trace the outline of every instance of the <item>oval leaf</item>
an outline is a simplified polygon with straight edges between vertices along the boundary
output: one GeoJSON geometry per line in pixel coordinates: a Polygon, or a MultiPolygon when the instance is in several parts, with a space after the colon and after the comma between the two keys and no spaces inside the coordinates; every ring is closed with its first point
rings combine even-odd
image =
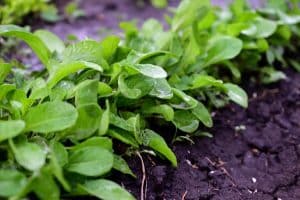
{"type": "Polygon", "coordinates": [[[87,176],[98,176],[103,175],[110,171],[112,169],[113,165],[113,154],[109,151],[103,148],[99,147],[95,147],[89,146],[91,147],[81,148],[72,152],[70,156],[68,166],[67,164],[66,168],[68,171],[73,172],[87,176]]]}
{"type": "Polygon", "coordinates": [[[110,106],[108,101],[106,101],[106,109],[102,114],[101,118],[100,123],[98,134],[101,135],[105,135],[107,132],[109,128],[110,110],[110,106]]]}
{"type": "Polygon", "coordinates": [[[153,79],[154,85],[153,83],[153,88],[149,94],[150,95],[158,98],[165,99],[171,99],[173,96],[172,88],[171,87],[166,79],[153,79]]]}
{"type": "Polygon", "coordinates": [[[82,70],[88,68],[93,69],[102,73],[103,69],[100,65],[91,62],[81,61],[72,61],[74,62],[62,63],[61,63],[56,66],[51,70],[50,75],[48,81],[48,87],[51,88],[55,86],[58,82],[67,76],[80,70],[82,70]]]}
{"type": "Polygon", "coordinates": [[[168,121],[172,121],[174,117],[174,112],[173,108],[168,105],[164,104],[160,105],[146,104],[144,104],[142,110],[143,113],[148,114],[161,114],[167,122],[168,121]]]}
{"type": "Polygon", "coordinates": [[[41,133],[48,133],[63,130],[70,127],[74,125],[78,116],[76,109],[72,105],[68,103],[57,101],[52,102],[47,102],[31,108],[25,116],[24,120],[26,123],[26,130],[41,133]]]}
{"type": "Polygon", "coordinates": [[[10,121],[0,121],[0,142],[1,142],[8,139],[12,138],[20,134],[25,127],[25,125],[24,121],[20,120],[12,120],[10,121]]]}
{"type": "Polygon", "coordinates": [[[80,184],[80,188],[87,192],[89,194],[104,200],[135,200],[135,198],[129,193],[124,189],[117,184],[111,181],[103,179],[97,179],[99,180],[94,180],[86,181],[85,184],[81,185],[80,184]]]}
{"type": "Polygon", "coordinates": [[[208,66],[222,61],[231,59],[235,57],[241,52],[243,44],[241,40],[230,36],[223,36],[221,37],[213,38],[210,42],[207,51],[207,56],[205,59],[205,66],[208,66]]]}
{"type": "Polygon", "coordinates": [[[34,35],[38,36],[47,46],[49,50],[53,53],[53,52],[62,53],[65,48],[63,41],[54,34],[46,30],[38,30],[34,32],[34,35]]]}
{"type": "Polygon", "coordinates": [[[99,124],[101,119],[102,111],[98,104],[89,104],[82,106],[81,106],[77,108],[78,114],[78,118],[75,125],[70,132],[74,133],[75,138],[79,140],[87,138],[94,134],[99,127],[99,124]]]}
{"type": "Polygon", "coordinates": [[[123,174],[127,174],[133,176],[131,177],[136,177],[133,173],[129,167],[127,163],[121,156],[115,155],[114,156],[114,160],[113,167],[114,169],[119,171],[123,173],[123,174]]]}
{"type": "Polygon", "coordinates": [[[174,117],[173,122],[176,127],[182,131],[188,133],[192,133],[197,130],[198,126],[199,126],[199,122],[196,118],[190,111],[184,110],[178,110],[180,111],[176,111],[174,117]]]}
{"type": "Polygon", "coordinates": [[[227,90],[227,94],[230,99],[234,102],[245,108],[249,107],[248,106],[248,97],[246,93],[243,89],[236,85],[229,83],[224,84],[227,90]]]}
{"type": "Polygon", "coordinates": [[[175,168],[177,165],[177,160],[175,155],[171,149],[168,146],[163,138],[164,137],[162,137],[153,131],[148,129],[147,129],[142,133],[144,134],[143,143],[146,146],[148,146],[162,155],[170,161],[175,168]]]}
{"type": "Polygon", "coordinates": [[[192,111],[192,112],[204,125],[208,127],[212,127],[213,126],[213,122],[210,114],[206,107],[200,102],[199,102],[197,106],[198,107],[195,107],[192,111]]]}
{"type": "Polygon", "coordinates": [[[0,197],[8,197],[13,196],[19,193],[26,185],[26,176],[20,172],[19,172],[15,170],[9,170],[1,169],[0,172],[0,197]]]}
{"type": "Polygon", "coordinates": [[[256,38],[266,38],[272,35],[276,31],[277,27],[277,23],[273,21],[266,19],[265,19],[261,17],[258,17],[254,19],[254,20],[250,26],[250,27],[245,30],[242,31],[243,34],[256,38]]]}
{"type": "Polygon", "coordinates": [[[1,25],[0,28],[0,35],[4,36],[8,36],[17,37],[17,38],[22,40],[28,44],[32,49],[44,65],[47,65],[50,55],[50,51],[39,37],[31,33],[25,29],[14,25],[1,25]]]}
{"type": "Polygon", "coordinates": [[[167,77],[167,73],[166,72],[162,67],[150,64],[137,64],[133,67],[142,74],[149,77],[154,78],[165,78],[167,77]]]}
{"type": "Polygon", "coordinates": [[[76,145],[73,149],[73,150],[77,150],[83,148],[93,146],[100,147],[106,149],[110,151],[112,151],[112,140],[110,138],[104,137],[92,137],[76,145]]]}
{"type": "Polygon", "coordinates": [[[45,163],[46,158],[46,154],[42,148],[38,145],[34,143],[22,142],[15,144],[11,141],[10,140],[10,145],[14,153],[16,159],[19,164],[28,170],[32,171],[36,171],[40,169],[45,163]]]}
{"type": "Polygon", "coordinates": [[[0,60],[0,84],[2,83],[10,72],[11,70],[11,66],[12,68],[11,64],[7,63],[2,63],[0,60]]]}

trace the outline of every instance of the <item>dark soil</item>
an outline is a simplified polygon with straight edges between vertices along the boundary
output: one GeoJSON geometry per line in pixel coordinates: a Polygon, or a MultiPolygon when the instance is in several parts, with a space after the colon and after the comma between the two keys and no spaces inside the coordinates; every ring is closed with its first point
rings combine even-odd
{"type": "MultiPolygon", "coordinates": [[[[235,105],[230,105],[216,113],[214,120],[214,127],[211,131],[215,138],[194,138],[195,144],[183,143],[177,143],[173,147],[178,159],[178,168],[174,169],[168,165],[154,160],[148,156],[143,155],[146,164],[147,186],[147,200],[161,199],[170,200],[273,200],[295,200],[300,199],[300,75],[288,71],[289,79],[265,88],[258,88],[256,92],[251,92],[249,108],[245,110],[235,105]]],[[[137,197],[140,197],[141,175],[141,164],[137,157],[129,160],[130,165],[138,176],[137,180],[124,177],[121,183],[137,197]]]]}

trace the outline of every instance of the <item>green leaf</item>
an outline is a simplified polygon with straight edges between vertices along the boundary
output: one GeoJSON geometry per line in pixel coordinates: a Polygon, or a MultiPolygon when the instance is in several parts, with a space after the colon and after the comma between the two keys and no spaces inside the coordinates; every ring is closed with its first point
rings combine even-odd
{"type": "Polygon", "coordinates": [[[135,99],[140,98],[142,92],[141,91],[141,90],[133,88],[133,89],[128,87],[125,81],[125,75],[120,75],[118,79],[118,86],[121,93],[126,97],[130,99],[135,99]]]}
{"type": "Polygon", "coordinates": [[[90,104],[97,104],[97,100],[98,100],[97,96],[98,88],[98,81],[96,80],[86,80],[82,82],[75,88],[76,93],[75,94],[75,105],[78,107],[90,104]]]}
{"type": "Polygon", "coordinates": [[[42,170],[37,177],[36,176],[31,185],[31,186],[34,192],[39,198],[41,200],[50,200],[48,199],[55,200],[60,200],[60,191],[50,172],[47,170],[42,170]]]}
{"type": "Polygon", "coordinates": [[[53,174],[61,184],[64,188],[66,191],[70,191],[71,189],[70,185],[69,185],[64,176],[62,167],[64,167],[68,162],[68,153],[65,148],[61,143],[53,141],[51,145],[50,159],[51,161],[51,170],[53,174]]]}
{"type": "Polygon", "coordinates": [[[98,82],[98,93],[99,97],[105,97],[109,96],[113,94],[113,89],[107,84],[103,82],[98,82]]]}
{"type": "Polygon", "coordinates": [[[119,199],[126,200],[135,200],[135,198],[123,188],[121,187],[117,184],[111,181],[103,179],[99,179],[97,180],[91,180],[87,181],[82,185],[78,186],[82,189],[91,195],[99,198],[105,200],[115,200],[119,199]]]}
{"type": "Polygon", "coordinates": [[[267,84],[279,81],[280,80],[286,79],[287,77],[283,72],[276,70],[272,67],[263,67],[261,70],[261,78],[263,83],[267,84]]]}
{"type": "Polygon", "coordinates": [[[131,76],[126,79],[124,74],[119,76],[118,83],[119,89],[122,95],[127,98],[130,99],[136,99],[141,98],[141,97],[146,95],[151,91],[153,87],[153,83],[151,79],[141,75],[135,75],[131,76]]]}
{"type": "Polygon", "coordinates": [[[248,97],[245,91],[238,86],[230,83],[223,84],[227,90],[227,94],[230,99],[234,102],[245,108],[249,107],[248,106],[248,97]]]}
{"type": "Polygon", "coordinates": [[[74,62],[70,62],[66,63],[66,62],[58,64],[58,65],[51,69],[50,75],[48,79],[48,87],[51,88],[53,87],[60,81],[64,78],[71,74],[79,71],[80,70],[86,69],[88,68],[93,69],[102,73],[103,69],[100,65],[94,63],[83,61],[72,61],[74,62]]]}
{"type": "Polygon", "coordinates": [[[31,99],[42,99],[48,96],[50,92],[47,87],[47,85],[44,79],[42,78],[36,78],[38,79],[34,80],[30,96],[31,99]]]}
{"type": "Polygon", "coordinates": [[[151,96],[153,96],[162,99],[171,99],[173,96],[172,88],[171,87],[167,81],[168,80],[162,79],[153,79],[154,85],[153,83],[153,88],[149,94],[151,96]]]}
{"type": "Polygon", "coordinates": [[[51,152],[55,157],[59,165],[59,166],[63,167],[64,166],[68,163],[68,153],[65,148],[64,145],[58,142],[54,141],[52,141],[51,146],[51,152]]]}
{"type": "Polygon", "coordinates": [[[142,108],[142,112],[146,114],[161,114],[167,122],[168,121],[172,121],[174,117],[174,112],[173,108],[168,105],[164,104],[158,105],[147,104],[145,103],[142,108]]]}
{"type": "Polygon", "coordinates": [[[103,55],[104,59],[108,60],[109,61],[113,56],[117,50],[120,40],[121,39],[115,36],[110,36],[106,37],[103,41],[102,39],[101,45],[103,49],[103,55]]]}
{"type": "Polygon", "coordinates": [[[231,59],[235,57],[241,52],[243,44],[241,40],[234,37],[228,36],[219,36],[209,41],[209,44],[207,50],[207,56],[205,59],[205,66],[208,66],[222,61],[231,59]]]}
{"type": "Polygon", "coordinates": [[[0,121],[0,142],[4,141],[8,139],[13,138],[18,135],[24,130],[25,126],[25,125],[24,121],[20,120],[12,120],[8,121],[0,121]]]}
{"type": "Polygon", "coordinates": [[[0,169],[0,197],[9,197],[13,196],[17,194],[25,187],[27,182],[26,180],[26,176],[22,173],[18,171],[14,170],[2,169],[0,169]]]}
{"type": "Polygon", "coordinates": [[[137,142],[133,133],[120,129],[114,130],[116,129],[109,129],[108,134],[111,137],[120,141],[124,143],[132,146],[136,148],[140,147],[139,146],[138,142],[137,142]]]}
{"type": "Polygon", "coordinates": [[[0,60],[0,84],[3,83],[7,76],[10,72],[11,70],[11,66],[12,68],[11,64],[7,63],[2,63],[0,60]]]}
{"type": "Polygon", "coordinates": [[[94,146],[96,147],[100,147],[106,149],[110,151],[112,151],[112,140],[109,138],[105,137],[101,137],[95,136],[96,137],[92,137],[78,144],[71,149],[73,150],[77,150],[82,148],[94,146]]]}
{"type": "Polygon", "coordinates": [[[273,21],[260,17],[256,17],[250,25],[250,27],[242,31],[243,34],[251,37],[258,38],[266,38],[274,34],[277,28],[277,23],[273,21]]]}
{"type": "MultiPolygon", "coordinates": [[[[132,49],[126,59],[125,65],[130,65],[130,63],[137,64],[139,64],[147,61],[148,60],[165,55],[169,55],[170,53],[166,51],[153,51],[151,48],[150,52],[141,53],[133,50],[132,49]]],[[[147,31],[146,30],[145,34],[151,34],[149,35],[153,36],[152,34],[147,31]]],[[[153,45],[151,42],[151,47],[153,47],[153,45]]],[[[132,67],[134,66],[130,66],[128,67],[132,67]]],[[[140,44],[137,45],[141,46],[140,44]]],[[[158,66],[157,66],[157,67],[161,68],[158,66]]],[[[137,41],[140,42],[142,41],[137,41]]]]}
{"type": "Polygon", "coordinates": [[[141,132],[140,128],[141,130],[140,116],[138,113],[137,115],[130,117],[127,121],[127,123],[131,124],[132,128],[133,126],[133,131],[134,137],[137,142],[141,144],[142,143],[141,138],[141,132]]]}
{"type": "Polygon", "coordinates": [[[205,87],[209,87],[213,86],[219,88],[223,88],[223,82],[222,80],[218,80],[211,76],[205,75],[196,75],[193,80],[192,87],[192,89],[200,88],[205,87]]]}
{"type": "Polygon", "coordinates": [[[29,109],[27,114],[25,115],[24,120],[26,123],[26,131],[31,131],[41,133],[47,133],[59,131],[63,130],[70,127],[74,125],[78,116],[76,109],[72,105],[68,103],[57,101],[52,102],[47,102],[36,106],[29,109]]]}
{"type": "Polygon", "coordinates": [[[94,134],[99,127],[99,124],[101,119],[102,111],[98,104],[88,104],[87,105],[81,106],[77,108],[78,116],[75,126],[72,128],[71,132],[74,133],[74,137],[79,140],[87,138],[94,134]]]}
{"type": "MultiPolygon", "coordinates": [[[[30,106],[32,105],[33,101],[32,99],[27,98],[25,91],[20,89],[18,89],[14,91],[10,97],[10,103],[14,109],[15,109],[22,114],[26,113],[30,106]]],[[[18,118],[20,117],[18,116],[14,116],[18,118]]]]}
{"type": "Polygon", "coordinates": [[[190,111],[184,110],[178,110],[180,111],[175,111],[175,113],[174,117],[173,122],[177,128],[184,132],[191,133],[192,133],[197,130],[199,125],[199,121],[196,119],[195,115],[193,115],[190,111]]]}
{"type": "Polygon", "coordinates": [[[108,99],[106,102],[106,109],[102,114],[100,122],[98,134],[101,135],[105,135],[107,132],[108,131],[110,122],[109,123],[110,115],[110,107],[108,99]]]}
{"type": "Polygon", "coordinates": [[[60,81],[54,88],[50,90],[50,100],[53,101],[61,101],[63,100],[72,98],[74,95],[73,90],[74,92],[75,84],[71,81],[60,81]]]}
{"type": "Polygon", "coordinates": [[[11,140],[9,143],[14,153],[16,159],[18,163],[26,169],[32,171],[36,171],[40,169],[45,163],[46,158],[46,154],[44,150],[38,145],[34,143],[25,142],[19,142],[15,144],[11,140]]]}
{"type": "Polygon", "coordinates": [[[162,67],[150,64],[138,64],[134,65],[127,65],[127,67],[131,69],[144,75],[145,76],[152,78],[157,78],[155,79],[161,78],[165,78],[167,77],[167,73],[166,72],[162,67]]]}
{"type": "Polygon", "coordinates": [[[175,155],[171,149],[168,146],[163,138],[158,134],[151,130],[147,129],[146,128],[143,132],[143,136],[144,136],[143,140],[143,144],[146,146],[148,146],[162,155],[170,161],[175,168],[177,165],[177,160],[175,155]]]}
{"type": "Polygon", "coordinates": [[[280,19],[280,22],[278,22],[284,25],[291,25],[298,24],[300,21],[300,16],[298,15],[289,15],[281,11],[277,10],[278,15],[280,19]]]}
{"type": "Polygon", "coordinates": [[[77,150],[72,151],[70,156],[68,165],[66,166],[66,170],[87,176],[100,176],[105,174],[111,170],[113,166],[113,154],[109,151],[105,149],[100,147],[91,146],[89,147],[81,148],[77,150]]]}
{"type": "Polygon", "coordinates": [[[3,84],[1,85],[0,86],[0,101],[4,98],[5,98],[8,93],[16,89],[16,86],[12,84],[3,84]]]}
{"type": "Polygon", "coordinates": [[[133,176],[131,177],[136,177],[129,167],[127,163],[121,156],[115,155],[114,154],[114,159],[113,168],[118,171],[122,172],[123,174],[127,174],[133,176]]]}
{"type": "Polygon", "coordinates": [[[191,109],[195,108],[198,104],[198,101],[192,97],[186,94],[182,91],[175,88],[172,88],[174,95],[184,101],[187,105],[183,105],[181,101],[180,104],[172,104],[172,106],[178,109],[191,109]]]}
{"type": "Polygon", "coordinates": [[[63,41],[54,34],[46,30],[38,30],[34,32],[34,35],[38,36],[52,53],[54,52],[61,53],[64,51],[65,47],[63,41]]]}
{"type": "Polygon", "coordinates": [[[50,51],[39,37],[31,33],[25,29],[18,26],[12,25],[1,25],[0,28],[0,35],[2,36],[11,37],[15,37],[22,40],[28,44],[32,49],[44,65],[47,66],[48,61],[50,56],[50,51]]]}
{"type": "Polygon", "coordinates": [[[177,9],[174,17],[172,23],[172,30],[174,31],[181,30],[185,28],[193,23],[198,13],[197,11],[202,8],[205,7],[209,7],[210,5],[210,1],[208,0],[182,0],[180,4],[177,9]]]}
{"type": "Polygon", "coordinates": [[[127,131],[132,132],[134,131],[134,127],[130,124],[124,119],[112,113],[110,113],[110,124],[111,124],[117,127],[127,131]]]}
{"type": "Polygon", "coordinates": [[[192,108],[192,113],[206,126],[208,127],[212,127],[213,126],[213,122],[210,114],[206,107],[205,107],[200,101],[197,106],[193,110],[192,108]]]}
{"type": "MultiPolygon", "coordinates": [[[[85,40],[68,46],[62,53],[62,59],[64,63],[71,63],[77,61],[82,61],[96,64],[100,66],[104,64],[105,64],[105,62],[102,56],[102,49],[101,44],[95,41],[91,40],[85,40]]],[[[106,66],[101,66],[103,67],[105,68],[106,66]]]]}

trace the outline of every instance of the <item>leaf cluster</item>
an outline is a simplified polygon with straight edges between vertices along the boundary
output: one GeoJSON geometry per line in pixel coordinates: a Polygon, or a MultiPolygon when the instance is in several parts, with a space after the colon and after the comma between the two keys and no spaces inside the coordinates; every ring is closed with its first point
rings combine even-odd
{"type": "Polygon", "coordinates": [[[52,5],[50,5],[48,0],[5,0],[0,3],[0,24],[11,24],[13,23],[18,24],[22,22],[23,18],[24,17],[29,14],[36,13],[48,12],[51,10],[56,10],[56,8],[52,5]]]}

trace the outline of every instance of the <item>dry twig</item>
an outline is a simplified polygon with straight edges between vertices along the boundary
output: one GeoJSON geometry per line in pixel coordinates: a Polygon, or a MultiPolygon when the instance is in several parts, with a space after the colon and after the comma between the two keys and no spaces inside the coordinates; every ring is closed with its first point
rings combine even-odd
{"type": "Polygon", "coordinates": [[[139,158],[141,162],[142,168],[142,179],[141,188],[141,192],[140,194],[141,200],[146,200],[145,195],[146,197],[145,192],[145,188],[146,176],[146,172],[144,162],[142,157],[140,153],[140,152],[137,151],[136,153],[139,158]]]}
{"type": "Polygon", "coordinates": [[[186,194],[187,196],[188,191],[186,190],[182,196],[182,199],[180,200],[185,200],[186,194]]]}

